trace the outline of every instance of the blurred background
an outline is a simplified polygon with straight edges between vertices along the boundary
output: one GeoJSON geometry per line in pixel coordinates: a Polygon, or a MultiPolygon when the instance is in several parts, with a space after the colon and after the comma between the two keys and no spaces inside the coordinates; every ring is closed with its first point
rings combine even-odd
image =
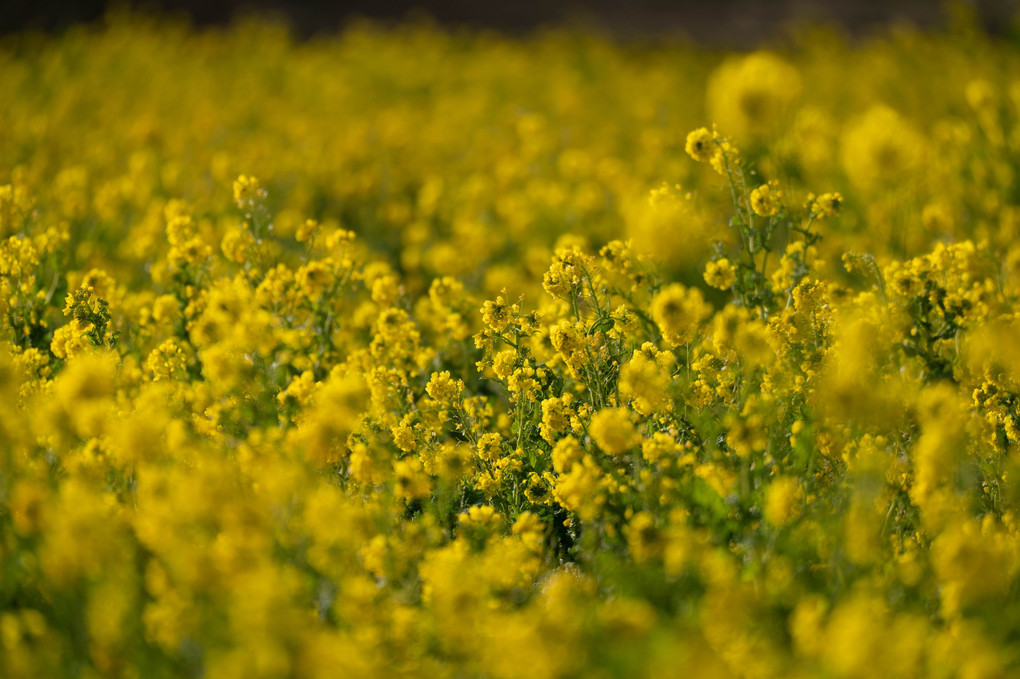
{"type": "MultiPolygon", "coordinates": [[[[188,17],[197,25],[222,25],[239,16],[254,14],[284,19],[300,37],[332,32],[361,17],[388,23],[425,15],[446,26],[490,29],[511,33],[527,32],[552,24],[583,24],[622,38],[679,36],[703,44],[724,47],[749,47],[782,36],[791,25],[823,23],[838,27],[849,36],[860,37],[898,23],[934,29],[948,21],[952,5],[932,0],[659,0],[519,0],[483,3],[476,0],[349,0],[340,3],[320,0],[152,0],[144,3],[126,3],[133,7],[188,17]]],[[[123,7],[125,3],[100,0],[0,0],[0,34],[32,29],[54,32],[78,23],[94,21],[102,17],[109,7],[123,7]]],[[[973,10],[990,35],[1016,35],[1015,20],[1020,0],[960,0],[956,5],[973,10]]]]}

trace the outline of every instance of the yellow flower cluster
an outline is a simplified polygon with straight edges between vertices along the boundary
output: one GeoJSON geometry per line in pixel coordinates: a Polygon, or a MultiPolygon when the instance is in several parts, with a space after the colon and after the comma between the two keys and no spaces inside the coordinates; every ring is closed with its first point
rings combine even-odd
{"type": "Polygon", "coordinates": [[[943,35],[902,32],[853,47],[809,34],[793,50],[724,56],[669,44],[623,47],[586,34],[555,32],[528,38],[446,33],[428,25],[354,26],[339,36],[295,43],[283,28],[253,21],[201,33],[166,20],[112,14],[102,26],[57,37],[7,36],[0,46],[0,478],[0,677],[577,677],[686,675],[716,677],[996,677],[1020,674],[1020,73],[1017,47],[964,24],[943,35]]]}

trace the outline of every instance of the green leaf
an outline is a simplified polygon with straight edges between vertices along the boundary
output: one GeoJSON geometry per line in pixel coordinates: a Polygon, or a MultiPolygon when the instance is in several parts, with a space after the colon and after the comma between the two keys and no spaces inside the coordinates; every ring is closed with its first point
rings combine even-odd
{"type": "Polygon", "coordinates": [[[605,316],[596,321],[587,331],[587,335],[593,335],[598,332],[605,332],[615,326],[615,319],[605,316]]]}

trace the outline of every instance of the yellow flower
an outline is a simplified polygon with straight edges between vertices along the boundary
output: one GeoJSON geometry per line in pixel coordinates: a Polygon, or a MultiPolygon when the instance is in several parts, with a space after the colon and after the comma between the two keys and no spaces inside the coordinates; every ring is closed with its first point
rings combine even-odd
{"type": "Polygon", "coordinates": [[[911,123],[893,109],[876,103],[860,117],[850,123],[843,134],[841,142],[841,156],[843,165],[851,181],[862,190],[871,193],[886,191],[891,187],[902,184],[913,176],[913,171],[919,167],[927,145],[924,138],[911,123]]]}
{"type": "Polygon", "coordinates": [[[631,399],[631,404],[635,411],[644,415],[650,415],[665,403],[668,394],[666,390],[670,380],[670,369],[663,359],[671,356],[668,351],[654,356],[649,356],[639,350],[634,352],[630,361],[623,365],[620,374],[619,385],[621,396],[631,399]]]}
{"type": "Polygon", "coordinates": [[[333,272],[325,262],[315,261],[307,264],[298,269],[294,277],[294,281],[302,295],[312,302],[318,301],[333,284],[334,280],[333,272]]]}
{"type": "Polygon", "coordinates": [[[783,194],[778,188],[779,185],[777,181],[773,180],[760,186],[753,190],[750,197],[750,201],[752,209],[757,215],[765,217],[775,216],[780,211],[781,205],[780,201],[783,194]]]}
{"type": "Polygon", "coordinates": [[[477,450],[479,458],[484,461],[492,462],[499,458],[501,450],[502,437],[497,433],[487,433],[482,436],[478,443],[477,450]]]}
{"type": "Polygon", "coordinates": [[[634,515],[630,520],[625,530],[628,548],[632,557],[636,563],[643,563],[658,556],[662,551],[664,545],[662,537],[656,526],[654,517],[648,512],[643,511],[634,515]]]}
{"type": "Polygon", "coordinates": [[[228,260],[237,264],[242,264],[248,259],[248,253],[254,248],[254,240],[250,232],[245,228],[239,228],[228,231],[221,240],[221,251],[228,260]]]}
{"type": "Polygon", "coordinates": [[[583,455],[583,452],[578,441],[572,436],[567,436],[558,441],[553,447],[551,458],[555,471],[560,474],[568,473],[576,463],[580,461],[583,455]]]}
{"type": "Polygon", "coordinates": [[[666,287],[657,294],[652,303],[652,316],[666,341],[675,346],[689,343],[697,336],[700,322],[711,313],[711,309],[705,302],[700,291],[695,288],[688,288],[680,284],[676,283],[666,287]]]}
{"type": "Polygon", "coordinates": [[[611,455],[622,455],[637,443],[638,438],[628,410],[620,408],[607,408],[596,413],[592,418],[589,430],[591,437],[600,448],[611,455]]]}
{"type": "Polygon", "coordinates": [[[801,79],[797,69],[775,54],[765,51],[759,51],[743,56],[736,56],[727,60],[710,75],[706,95],[706,107],[713,120],[723,129],[740,140],[750,137],[760,137],[776,129],[790,109],[790,105],[800,92],[801,79]]]}
{"type": "Polygon", "coordinates": [[[555,397],[543,400],[541,405],[542,419],[540,426],[540,434],[543,439],[550,444],[554,443],[556,436],[566,430],[569,426],[570,405],[573,399],[570,394],[565,394],[560,398],[555,397]]]}
{"type": "Polygon", "coordinates": [[[249,207],[257,200],[266,196],[265,190],[261,187],[258,179],[254,177],[245,175],[241,175],[233,182],[233,194],[235,203],[240,207],[249,207]]]}
{"type": "Polygon", "coordinates": [[[768,521],[778,528],[787,524],[795,515],[797,511],[797,503],[801,494],[799,482],[796,478],[784,476],[773,479],[766,491],[766,499],[763,514],[768,521]]]}
{"type": "Polygon", "coordinates": [[[413,428],[404,424],[393,428],[392,432],[394,443],[399,449],[405,452],[413,452],[417,446],[417,443],[413,428]]]}
{"type": "Polygon", "coordinates": [[[490,526],[497,526],[502,523],[502,517],[492,506],[486,505],[470,507],[467,512],[463,512],[458,515],[458,523],[465,526],[483,527],[490,526]]]}
{"type": "Polygon", "coordinates": [[[714,143],[714,135],[707,128],[703,127],[695,130],[689,133],[686,140],[685,150],[695,160],[701,162],[709,162],[715,154],[716,150],[714,143]]]}
{"type": "Polygon", "coordinates": [[[722,290],[727,290],[733,286],[737,277],[735,268],[727,258],[721,258],[708,262],[704,275],[705,282],[715,288],[722,290]]]}
{"type": "Polygon", "coordinates": [[[321,230],[321,225],[316,220],[308,219],[299,226],[295,235],[295,239],[299,242],[305,243],[313,241],[321,230]]]}
{"type": "Polygon", "coordinates": [[[463,381],[452,379],[449,371],[443,371],[439,373],[433,373],[428,384],[426,386],[426,392],[432,399],[442,404],[447,405],[452,403],[458,399],[464,387],[463,381]]]}
{"type": "Polygon", "coordinates": [[[840,207],[843,201],[842,195],[837,192],[823,194],[812,200],[809,208],[812,214],[817,218],[822,218],[838,216],[840,207]]]}
{"type": "Polygon", "coordinates": [[[503,332],[510,325],[511,321],[520,311],[519,305],[515,304],[509,304],[504,297],[505,291],[503,295],[497,296],[496,300],[488,300],[484,302],[481,311],[483,321],[487,327],[496,332],[503,332]]]}
{"type": "Polygon", "coordinates": [[[394,461],[393,466],[396,486],[395,490],[399,496],[409,501],[427,498],[431,492],[431,481],[426,473],[420,460],[413,458],[394,461]]]}
{"type": "Polygon", "coordinates": [[[187,370],[188,359],[184,349],[176,339],[168,339],[151,352],[146,360],[146,367],[154,381],[164,380],[184,376],[187,370]]]}

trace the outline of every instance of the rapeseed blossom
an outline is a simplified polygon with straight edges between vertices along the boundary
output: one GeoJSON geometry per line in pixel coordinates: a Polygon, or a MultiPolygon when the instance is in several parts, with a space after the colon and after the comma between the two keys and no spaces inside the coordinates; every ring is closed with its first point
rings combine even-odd
{"type": "Polygon", "coordinates": [[[100,27],[49,38],[17,36],[0,45],[6,97],[0,116],[0,455],[0,676],[434,677],[729,676],[1011,676],[1020,669],[1020,461],[1020,245],[1020,80],[1016,46],[965,26],[943,34],[899,33],[856,45],[806,39],[793,48],[727,56],[666,44],[642,48],[560,31],[529,39],[448,33],[429,25],[353,26],[339,36],[296,44],[283,28],[255,21],[209,31],[118,13],[100,27]]]}

